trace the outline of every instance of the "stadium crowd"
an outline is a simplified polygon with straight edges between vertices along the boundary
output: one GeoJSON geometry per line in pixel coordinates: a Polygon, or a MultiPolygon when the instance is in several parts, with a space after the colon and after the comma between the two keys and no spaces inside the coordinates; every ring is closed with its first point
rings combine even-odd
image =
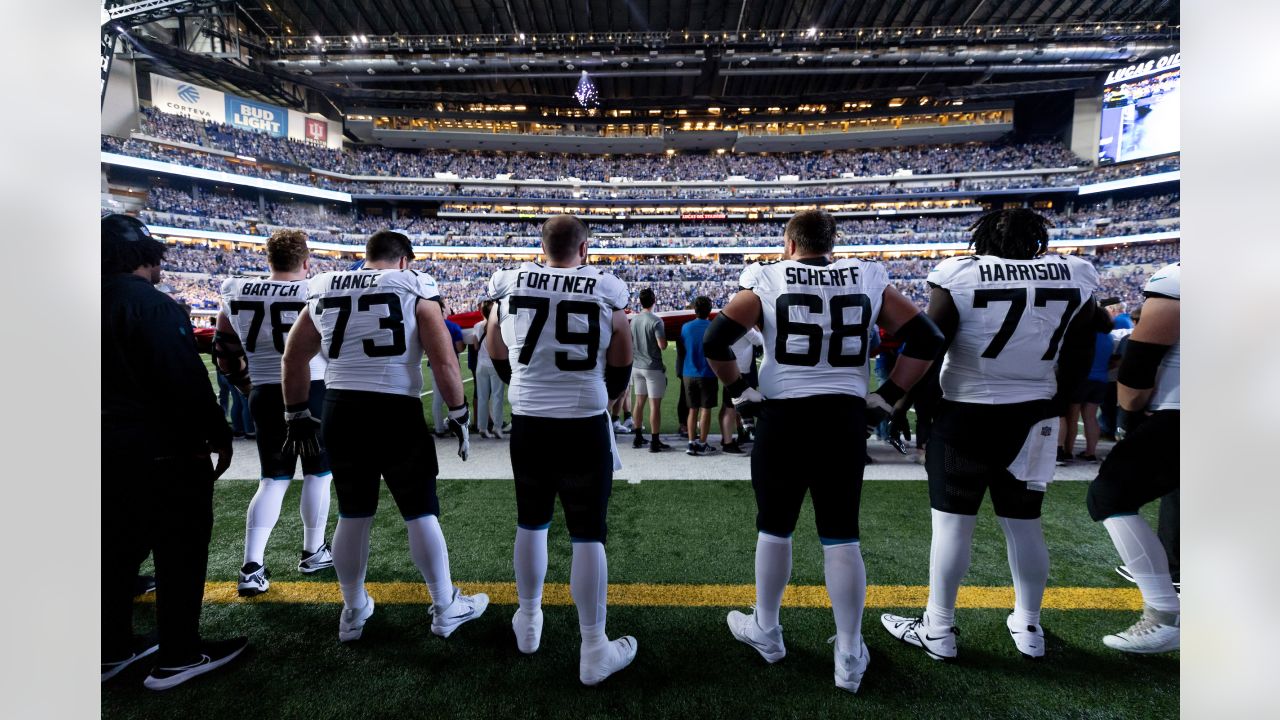
{"type": "MultiPolygon", "coordinates": [[[[309,203],[258,203],[233,195],[202,192],[194,195],[170,188],[154,187],[149,191],[142,217],[149,224],[266,236],[283,227],[305,228],[319,241],[361,245],[369,233],[389,225],[427,245],[538,248],[538,222],[454,220],[407,216],[387,217],[344,210],[338,206],[309,203]]],[[[781,235],[782,223],[767,221],[690,221],[682,222],[591,222],[597,248],[626,248],[710,246],[725,247],[767,244],[781,235]]],[[[1054,238],[1083,238],[1101,235],[1150,232],[1175,227],[1180,210],[1178,194],[1107,203],[1103,202],[1062,212],[1044,211],[1058,227],[1050,231],[1054,238]]],[[[975,216],[963,215],[841,219],[842,244],[880,244],[965,241],[975,216]]]]}
{"type": "Polygon", "coordinates": [[[810,153],[602,156],[402,150],[361,146],[339,150],[193,120],[143,108],[139,136],[206,149],[204,153],[138,138],[123,139],[102,135],[103,151],[360,194],[543,198],[619,198],[846,197],[1063,186],[1177,169],[1178,157],[1091,169],[1060,143],[942,145],[810,153]],[[618,187],[577,187],[465,185],[467,179],[618,181],[618,187]],[[1066,168],[1071,172],[1047,172],[1042,175],[919,182],[918,176],[976,171],[1059,170],[1066,168]],[[897,176],[893,182],[757,187],[743,181],[814,180],[897,176]],[[676,182],[711,181],[727,183],[721,188],[649,188],[626,184],[635,180],[676,182]],[[380,177],[432,179],[436,182],[368,181],[380,177]],[[339,173],[362,178],[350,181],[320,173],[339,173]]]}

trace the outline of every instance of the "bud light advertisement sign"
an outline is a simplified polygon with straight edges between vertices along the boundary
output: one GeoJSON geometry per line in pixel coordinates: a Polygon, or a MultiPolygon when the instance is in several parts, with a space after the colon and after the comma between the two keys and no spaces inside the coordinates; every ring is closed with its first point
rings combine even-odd
{"type": "Polygon", "coordinates": [[[238,129],[266,134],[278,138],[288,137],[288,114],[285,109],[258,103],[234,95],[226,95],[226,123],[238,129]]]}

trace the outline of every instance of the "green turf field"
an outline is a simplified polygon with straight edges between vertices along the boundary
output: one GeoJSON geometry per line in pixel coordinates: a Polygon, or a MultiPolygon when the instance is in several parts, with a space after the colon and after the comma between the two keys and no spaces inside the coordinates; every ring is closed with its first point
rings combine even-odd
{"type": "MultiPolygon", "coordinates": [[[[359,644],[341,646],[336,639],[338,604],[280,603],[271,597],[205,605],[204,628],[210,638],[246,633],[253,641],[245,662],[159,695],[140,687],[145,668],[133,668],[103,687],[102,711],[108,718],[221,718],[251,716],[318,718],[410,717],[649,718],[901,717],[1138,718],[1177,716],[1178,656],[1134,657],[1107,650],[1098,639],[1136,620],[1131,610],[1046,610],[1049,656],[1037,663],[1018,657],[1004,627],[1004,609],[960,609],[960,660],[946,665],[890,638],[878,625],[879,608],[868,608],[863,625],[873,660],[857,697],[842,693],[832,685],[831,612],[818,608],[782,608],[788,657],[769,667],[754,651],[733,640],[724,625],[724,607],[698,606],[674,590],[662,597],[663,606],[613,606],[609,612],[609,635],[632,634],[640,641],[636,664],[593,690],[577,682],[577,624],[571,605],[547,605],[542,649],[533,658],[518,655],[510,630],[511,605],[496,605],[446,641],[431,635],[426,604],[380,602],[359,644]]],[[[695,583],[751,584],[753,578],[754,500],[747,482],[673,481],[615,485],[610,511],[609,578],[613,585],[695,583]]],[[[506,481],[448,480],[440,483],[442,517],[455,583],[511,582],[515,508],[513,487],[506,481]]],[[[925,485],[920,482],[868,482],[861,512],[863,549],[871,586],[926,584],[930,520],[925,485]]],[[[1050,586],[1126,588],[1111,568],[1118,562],[1105,532],[1086,517],[1082,482],[1052,485],[1044,507],[1052,563],[1050,586]]],[[[244,512],[256,483],[226,480],[217,486],[215,528],[209,568],[210,583],[232,582],[241,559],[244,512]]],[[[386,493],[373,533],[369,582],[421,582],[409,558],[402,525],[386,493]]],[[[295,482],[266,555],[275,583],[337,584],[330,572],[306,579],[295,571],[300,535],[295,482]]],[[[967,584],[990,586],[1010,585],[1002,537],[988,509],[983,509],[967,584]]],[[[796,535],[793,585],[822,584],[822,554],[807,507],[796,535]]],[[[548,584],[568,582],[570,546],[560,517],[551,532],[548,584]]],[[[153,607],[139,603],[138,626],[149,627],[153,607]]]]}

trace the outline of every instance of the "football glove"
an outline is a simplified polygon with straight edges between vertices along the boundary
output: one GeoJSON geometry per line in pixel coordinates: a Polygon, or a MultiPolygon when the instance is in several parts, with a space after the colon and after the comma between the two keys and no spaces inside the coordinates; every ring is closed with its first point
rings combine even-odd
{"type": "Polygon", "coordinates": [[[320,420],[312,416],[308,408],[304,405],[300,411],[285,411],[286,435],[283,447],[284,451],[300,457],[312,458],[320,455],[323,451],[319,435],[321,425],[320,420]]]}
{"type": "Polygon", "coordinates": [[[450,407],[447,419],[447,429],[459,439],[458,456],[464,461],[468,460],[470,447],[469,442],[469,411],[466,402],[455,408],[450,407]]]}
{"type": "Polygon", "coordinates": [[[889,419],[888,430],[888,442],[902,454],[907,454],[906,443],[912,440],[911,430],[905,403],[901,403],[894,408],[894,412],[889,419]]]}
{"type": "Polygon", "coordinates": [[[893,418],[894,414],[894,406],[878,390],[867,395],[866,402],[865,420],[868,438],[882,422],[890,421],[890,429],[887,442],[902,454],[908,454],[905,445],[900,437],[901,426],[895,434],[893,418]]]}
{"type": "Polygon", "coordinates": [[[745,378],[740,376],[735,382],[727,385],[726,390],[731,398],[735,410],[739,416],[745,419],[752,419],[758,416],[765,398],[757,389],[750,387],[745,378]]]}

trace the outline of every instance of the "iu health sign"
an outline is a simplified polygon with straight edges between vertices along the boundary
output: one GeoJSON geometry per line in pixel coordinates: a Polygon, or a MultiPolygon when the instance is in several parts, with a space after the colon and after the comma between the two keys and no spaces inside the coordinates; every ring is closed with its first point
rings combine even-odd
{"type": "Polygon", "coordinates": [[[228,94],[225,98],[226,106],[226,123],[238,129],[263,133],[278,138],[288,137],[288,114],[285,109],[261,104],[228,94]]]}
{"type": "Polygon", "coordinates": [[[278,138],[286,138],[334,149],[342,148],[342,125],[322,117],[307,115],[295,110],[261,103],[228,93],[152,73],[150,77],[152,107],[158,111],[190,118],[195,120],[229,125],[238,129],[266,134],[278,138]]]}

